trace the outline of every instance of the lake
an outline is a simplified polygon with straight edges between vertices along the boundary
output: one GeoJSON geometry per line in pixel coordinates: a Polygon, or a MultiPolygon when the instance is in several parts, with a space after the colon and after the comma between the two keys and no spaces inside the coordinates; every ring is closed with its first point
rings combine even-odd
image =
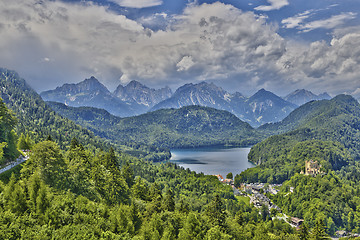
{"type": "Polygon", "coordinates": [[[171,157],[170,161],[177,164],[182,167],[187,168],[198,173],[202,172],[205,174],[210,175],[221,174],[225,178],[228,173],[232,172],[234,176],[247,169],[256,166],[249,162],[247,156],[251,148],[199,148],[197,149],[175,149],[171,150],[172,157],[171,157]]]}

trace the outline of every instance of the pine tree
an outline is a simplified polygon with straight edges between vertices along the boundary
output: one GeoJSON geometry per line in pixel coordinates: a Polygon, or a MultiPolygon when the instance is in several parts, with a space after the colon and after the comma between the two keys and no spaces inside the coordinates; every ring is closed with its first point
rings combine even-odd
{"type": "Polygon", "coordinates": [[[207,207],[205,213],[209,219],[210,223],[214,226],[219,226],[223,227],[225,226],[225,222],[226,216],[225,207],[219,195],[216,195],[214,199],[210,203],[207,207]]]}
{"type": "Polygon", "coordinates": [[[316,221],[314,228],[312,230],[311,235],[311,239],[317,240],[324,239],[329,239],[325,231],[325,228],[323,220],[324,219],[318,218],[316,221]]]}
{"type": "Polygon", "coordinates": [[[79,144],[78,140],[74,137],[75,138],[72,138],[70,145],[70,149],[74,149],[78,147],[79,145],[79,144]]]}
{"type": "Polygon", "coordinates": [[[306,223],[304,223],[300,226],[299,237],[302,240],[308,240],[309,238],[309,231],[308,227],[306,223]]]}
{"type": "Polygon", "coordinates": [[[28,149],[26,141],[25,136],[22,132],[18,140],[18,149],[24,150],[28,149]]]}
{"type": "Polygon", "coordinates": [[[129,162],[126,162],[124,166],[122,168],[122,175],[129,187],[130,189],[133,186],[134,182],[134,174],[133,170],[130,165],[129,162]]]}
{"type": "Polygon", "coordinates": [[[3,159],[10,160],[12,160],[16,158],[19,154],[17,150],[17,137],[13,129],[17,123],[17,119],[13,116],[11,112],[6,106],[1,98],[0,99],[0,143],[7,143],[2,145],[2,147],[3,159]]]}
{"type": "Polygon", "coordinates": [[[31,149],[33,144],[31,139],[29,135],[30,134],[27,134],[25,139],[26,145],[26,149],[29,149],[27,150],[31,149]]]}
{"type": "Polygon", "coordinates": [[[228,179],[233,179],[233,172],[232,174],[231,172],[227,174],[226,177],[228,179]]]}
{"type": "Polygon", "coordinates": [[[168,191],[166,193],[163,203],[163,208],[167,211],[173,212],[175,209],[175,205],[173,193],[169,188],[168,191]]]}

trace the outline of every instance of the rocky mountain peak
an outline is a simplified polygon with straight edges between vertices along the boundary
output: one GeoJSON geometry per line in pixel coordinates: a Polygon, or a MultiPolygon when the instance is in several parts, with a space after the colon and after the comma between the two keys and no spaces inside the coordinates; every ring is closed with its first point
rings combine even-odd
{"type": "Polygon", "coordinates": [[[303,89],[298,89],[293,92],[287,95],[284,99],[290,102],[299,106],[300,106],[306,103],[314,100],[331,99],[331,98],[327,93],[323,93],[319,95],[317,95],[313,93],[310,91],[303,89]]]}

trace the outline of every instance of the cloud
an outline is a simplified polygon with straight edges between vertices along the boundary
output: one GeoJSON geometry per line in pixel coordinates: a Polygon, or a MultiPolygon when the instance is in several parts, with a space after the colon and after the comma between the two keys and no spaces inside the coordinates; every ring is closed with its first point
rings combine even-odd
{"type": "Polygon", "coordinates": [[[194,65],[194,63],[191,56],[185,56],[176,64],[177,68],[177,71],[185,71],[187,70],[194,65]]]}
{"type": "Polygon", "coordinates": [[[339,15],[334,15],[326,19],[323,19],[311,21],[304,21],[310,19],[315,13],[320,11],[327,10],[330,8],[334,7],[337,5],[332,5],[325,9],[309,10],[304,12],[288,18],[282,20],[281,22],[284,28],[295,28],[301,30],[301,32],[308,32],[317,29],[321,28],[328,29],[334,29],[339,26],[343,25],[347,21],[353,19],[357,16],[357,13],[350,12],[338,14],[339,15]]]}
{"type": "Polygon", "coordinates": [[[119,6],[131,8],[145,8],[149,7],[158,6],[163,4],[163,1],[161,0],[110,0],[110,1],[115,3],[119,5],[119,6]]]}
{"type": "MultiPolygon", "coordinates": [[[[68,82],[78,82],[93,75],[113,90],[120,82],[125,83],[134,79],[139,80],[153,87],[168,85],[176,87],[185,83],[206,80],[221,81],[239,89],[231,89],[246,92],[265,87],[278,93],[287,89],[306,88],[334,93],[360,87],[358,82],[360,59],[360,29],[353,29],[339,33],[330,43],[320,41],[307,44],[286,40],[277,34],[277,28],[267,23],[265,19],[251,12],[244,12],[230,5],[219,3],[197,5],[191,4],[180,14],[168,16],[158,14],[157,17],[165,19],[164,27],[156,31],[146,28],[140,20],[131,20],[124,16],[111,11],[106,7],[86,2],[74,4],[56,1],[16,0],[5,0],[0,2],[0,66],[16,70],[38,91],[47,90],[68,82]]],[[[303,16],[310,13],[303,12],[303,16]]]]}
{"type": "Polygon", "coordinates": [[[298,27],[298,29],[302,30],[303,32],[307,32],[320,28],[328,29],[332,29],[344,24],[347,21],[355,18],[357,14],[352,12],[348,12],[346,13],[342,13],[338,15],[331,16],[330,18],[326,19],[318,20],[310,22],[307,23],[298,27]]]}
{"type": "Polygon", "coordinates": [[[172,16],[164,12],[160,12],[162,13],[158,13],[152,14],[148,16],[143,16],[137,19],[136,21],[143,25],[145,27],[147,27],[153,29],[161,29],[165,30],[169,24],[172,20],[172,16]]]}
{"type": "Polygon", "coordinates": [[[90,75],[95,75],[109,86],[119,85],[119,79],[124,83],[133,79],[141,80],[151,85],[180,84],[189,80],[196,81],[234,77],[239,74],[251,72],[261,68],[265,71],[270,68],[272,63],[281,57],[285,49],[284,41],[265,20],[250,12],[243,12],[233,6],[220,3],[196,5],[189,5],[182,14],[171,16],[172,20],[164,30],[153,31],[144,27],[141,23],[134,21],[110,11],[105,7],[89,3],[72,4],[55,1],[45,1],[38,5],[35,0],[12,1],[7,0],[0,3],[0,20],[6,27],[1,28],[0,46],[3,50],[0,56],[0,65],[18,70],[25,77],[31,81],[33,86],[40,91],[55,87],[64,82],[77,82],[90,75]],[[44,61],[45,57],[52,61],[44,61]]]}
{"type": "Polygon", "coordinates": [[[261,5],[255,8],[254,9],[258,11],[267,11],[278,10],[285,6],[289,5],[289,4],[288,0],[267,0],[267,2],[271,5],[261,5]]]}
{"type": "Polygon", "coordinates": [[[350,33],[338,38],[334,37],[329,44],[324,41],[318,41],[314,42],[309,45],[299,46],[292,46],[289,44],[287,51],[278,62],[279,68],[287,75],[289,79],[301,79],[301,84],[320,89],[323,88],[330,92],[337,93],[346,92],[359,86],[358,77],[360,73],[360,69],[357,67],[360,63],[360,31],[356,32],[350,33]]]}
{"type": "Polygon", "coordinates": [[[304,12],[296,15],[292,17],[287,18],[282,20],[281,22],[284,26],[284,28],[298,28],[303,23],[305,19],[309,18],[313,10],[308,10],[304,12]]]}

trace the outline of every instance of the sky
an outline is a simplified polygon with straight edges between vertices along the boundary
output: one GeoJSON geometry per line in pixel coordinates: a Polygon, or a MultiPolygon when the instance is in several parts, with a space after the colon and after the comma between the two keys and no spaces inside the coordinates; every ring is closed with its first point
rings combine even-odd
{"type": "Polygon", "coordinates": [[[191,0],[178,1],[172,0],[96,0],[92,1],[78,0],[1,0],[0,5],[0,66],[17,71],[37,92],[52,89],[65,83],[77,83],[93,75],[112,91],[120,84],[126,84],[132,80],[137,80],[150,87],[159,88],[168,85],[174,90],[185,83],[207,81],[212,82],[231,92],[237,91],[245,95],[250,95],[262,88],[283,96],[297,89],[304,88],[318,94],[326,91],[332,95],[344,93],[360,96],[360,0],[233,0],[213,1],[191,0]]]}

